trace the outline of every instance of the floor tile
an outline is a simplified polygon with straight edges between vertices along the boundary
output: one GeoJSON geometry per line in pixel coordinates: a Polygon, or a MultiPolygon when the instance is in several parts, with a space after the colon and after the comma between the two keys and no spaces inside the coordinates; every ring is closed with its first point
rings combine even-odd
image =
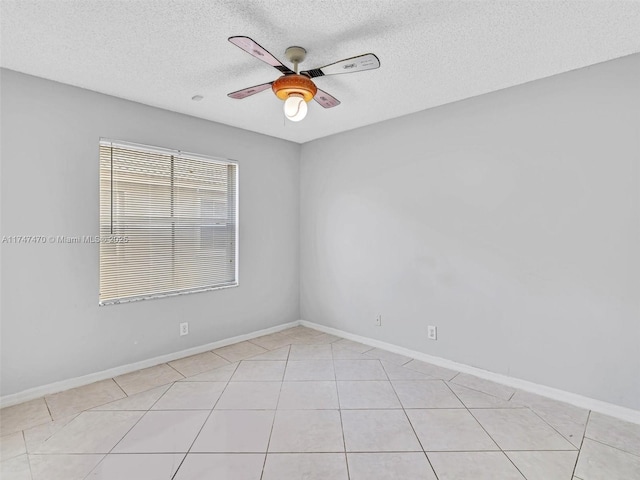
{"type": "Polygon", "coordinates": [[[287,335],[306,335],[313,336],[322,335],[324,332],[300,325],[293,327],[281,331],[280,333],[287,335]]]}
{"type": "Polygon", "coordinates": [[[527,408],[515,409],[472,409],[471,412],[490,435],[503,450],[575,450],[574,446],[536,415],[527,408]]]}
{"type": "Polygon", "coordinates": [[[0,463],[0,478],[3,480],[32,480],[28,457],[26,454],[0,463]]]}
{"type": "Polygon", "coordinates": [[[365,353],[365,355],[376,359],[400,366],[405,364],[412,360],[412,358],[398,354],[382,349],[377,348],[373,348],[365,353]]]}
{"type": "Polygon", "coordinates": [[[442,380],[395,380],[392,384],[399,397],[402,404],[405,408],[463,408],[462,404],[446,385],[442,380]]]}
{"type": "Polygon", "coordinates": [[[320,332],[318,335],[306,334],[288,335],[291,345],[328,345],[340,339],[340,338],[333,335],[320,332]]]}
{"type": "Polygon", "coordinates": [[[46,396],[45,399],[54,420],[70,416],[103,404],[126,397],[126,395],[122,390],[112,379],[108,379],[58,393],[46,396]]]}
{"type": "Polygon", "coordinates": [[[171,480],[186,454],[109,454],[103,460],[86,478],[86,480],[171,480]]]}
{"type": "Polygon", "coordinates": [[[145,391],[161,385],[165,385],[183,378],[183,376],[167,364],[162,364],[115,377],[114,379],[127,395],[131,395],[145,391]]]}
{"type": "Polygon", "coordinates": [[[351,453],[347,454],[350,480],[437,480],[435,475],[424,453],[411,452],[409,453],[351,453]]]}
{"type": "Polygon", "coordinates": [[[318,334],[320,335],[306,334],[300,334],[290,335],[291,343],[293,345],[328,345],[340,339],[338,337],[323,333],[318,334]]]}
{"type": "Polygon", "coordinates": [[[209,415],[210,411],[150,411],[141,419],[113,449],[113,453],[186,453],[209,415]]]}
{"type": "Polygon", "coordinates": [[[229,362],[221,357],[211,352],[205,352],[200,354],[195,355],[169,362],[169,365],[180,373],[185,377],[190,377],[228,364],[229,362]]]}
{"type": "Polygon", "coordinates": [[[502,452],[439,452],[437,453],[428,453],[428,457],[437,475],[439,480],[524,480],[524,478],[509,460],[502,452]]]}
{"type": "Polygon", "coordinates": [[[48,439],[61,430],[72,421],[79,416],[79,414],[51,422],[28,429],[23,432],[26,446],[28,453],[34,453],[41,444],[48,439]]]}
{"type": "Polygon", "coordinates": [[[261,409],[272,410],[276,409],[281,386],[281,382],[230,382],[216,405],[215,409],[229,409],[233,410],[256,409],[261,409]]]}
{"type": "Polygon", "coordinates": [[[215,410],[209,417],[192,448],[191,452],[218,453],[234,453],[238,452],[253,453],[266,453],[275,413],[273,410],[215,410]]]}
{"type": "Polygon", "coordinates": [[[332,360],[314,360],[294,361],[288,360],[284,378],[285,381],[312,381],[335,380],[334,361],[332,360]]]}
{"type": "Polygon", "coordinates": [[[128,397],[93,408],[93,410],[99,410],[103,411],[108,410],[116,410],[145,411],[151,408],[171,386],[170,384],[166,384],[128,397]]]}
{"type": "Polygon", "coordinates": [[[26,453],[26,448],[22,431],[0,437],[0,461],[5,461],[17,457],[26,453]]]}
{"type": "Polygon", "coordinates": [[[52,421],[46,404],[43,398],[41,398],[16,405],[0,409],[0,434],[2,436],[23,430],[52,421]]]}
{"type": "Polygon", "coordinates": [[[387,375],[390,380],[435,380],[435,378],[417,371],[382,360],[381,363],[387,375]]]}
{"type": "Polygon", "coordinates": [[[261,361],[278,360],[282,360],[286,361],[289,356],[290,346],[287,346],[275,349],[262,354],[256,355],[245,360],[247,361],[261,361]]]}
{"type": "Polygon", "coordinates": [[[347,452],[368,452],[401,451],[407,452],[414,451],[423,451],[413,430],[403,410],[343,410],[342,419],[347,452]]]}
{"type": "Polygon", "coordinates": [[[283,379],[286,363],[286,361],[241,361],[231,379],[231,382],[246,381],[276,381],[281,382],[283,379]]]}
{"type": "Polygon", "coordinates": [[[504,400],[508,400],[512,397],[516,390],[514,388],[503,385],[465,373],[460,373],[450,382],[500,398],[504,400]]]}
{"type": "Polygon", "coordinates": [[[460,373],[459,372],[442,367],[437,366],[429,363],[417,360],[413,360],[402,366],[423,373],[435,378],[445,380],[450,380],[460,373]]]}
{"type": "Polygon", "coordinates": [[[282,410],[324,409],[339,409],[336,381],[295,381],[295,382],[283,382],[277,409],[282,410]]]}
{"type": "Polygon", "coordinates": [[[198,382],[202,381],[207,382],[225,382],[229,380],[232,376],[240,363],[236,362],[211,370],[202,373],[194,376],[185,378],[180,381],[183,382],[198,382]]]}
{"type": "Polygon", "coordinates": [[[180,468],[177,473],[174,480],[246,480],[260,480],[265,457],[265,454],[189,454],[180,468]]]}
{"type": "Polygon", "coordinates": [[[452,382],[448,382],[447,385],[451,389],[467,408],[518,408],[520,406],[509,401],[475,390],[456,384],[452,382]]]}
{"type": "Polygon", "coordinates": [[[339,452],[344,451],[344,445],[341,425],[340,414],[339,410],[278,410],[276,415],[269,445],[269,452],[339,452]]]}
{"type": "Polygon", "coordinates": [[[598,442],[585,438],[579,456],[575,472],[575,476],[583,480],[610,480],[615,479],[628,480],[640,478],[640,457],[631,454],[598,442]]]}
{"type": "Polygon", "coordinates": [[[346,339],[342,339],[332,344],[338,347],[344,347],[362,354],[363,353],[371,350],[374,347],[346,339]]]}
{"type": "Polygon", "coordinates": [[[260,354],[264,353],[268,350],[248,341],[245,341],[217,349],[212,352],[231,362],[236,362],[260,354]]]}
{"type": "Polygon", "coordinates": [[[397,396],[389,381],[338,381],[337,383],[340,408],[345,409],[373,409],[402,408],[397,396]]]}
{"type": "Polygon", "coordinates": [[[269,453],[267,457],[264,469],[263,480],[348,480],[348,476],[345,455],[342,453],[329,453],[307,454],[302,453],[292,454],[275,454],[269,453]]]}
{"type": "Polygon", "coordinates": [[[300,360],[330,360],[333,358],[331,345],[327,344],[325,345],[292,345],[289,354],[289,360],[299,361],[300,360]]]}
{"type": "Polygon", "coordinates": [[[472,415],[465,409],[426,409],[424,410],[407,410],[408,417],[425,451],[478,451],[499,450],[498,447],[472,415]]]}
{"type": "Polygon", "coordinates": [[[589,411],[569,404],[545,397],[535,394],[518,390],[511,399],[510,403],[521,406],[525,406],[533,410],[545,419],[548,416],[552,416],[562,420],[566,420],[580,424],[586,424],[589,415],[589,411]]]}
{"type": "Polygon", "coordinates": [[[142,416],[144,412],[120,411],[86,411],[79,415],[58,431],[33,449],[33,454],[61,454],[108,453],[125,435],[136,423],[142,416]]]}
{"type": "Polygon", "coordinates": [[[334,363],[337,380],[387,380],[388,378],[379,360],[335,360],[334,363]]]}
{"type": "Polygon", "coordinates": [[[30,455],[29,459],[30,463],[33,480],[83,480],[89,473],[102,459],[105,455],[30,455]]]}
{"type": "Polygon", "coordinates": [[[364,354],[358,352],[341,345],[336,345],[335,343],[331,345],[332,349],[333,357],[336,360],[371,360],[372,357],[369,357],[364,354]]]}
{"type": "Polygon", "coordinates": [[[223,382],[177,382],[172,385],[160,399],[153,405],[152,410],[209,410],[213,409],[217,401],[224,390],[227,384],[223,382]]]}
{"type": "Polygon", "coordinates": [[[272,334],[266,335],[252,339],[251,338],[250,342],[268,350],[272,350],[287,346],[291,344],[291,337],[281,332],[272,334]]]}
{"type": "Polygon", "coordinates": [[[5,480],[195,480],[210,478],[229,480],[397,480],[569,480],[640,479],[640,426],[557,401],[303,327],[284,331],[121,376],[0,410],[0,477],[5,480]]]}
{"type": "Polygon", "coordinates": [[[591,439],[633,454],[640,456],[640,424],[634,424],[595,412],[592,412],[589,418],[585,436],[591,439]]]}
{"type": "Polygon", "coordinates": [[[517,391],[509,402],[514,405],[523,405],[528,407],[555,429],[576,447],[580,447],[585,430],[589,411],[581,408],[551,399],[527,392],[517,391]]]}
{"type": "Polygon", "coordinates": [[[526,478],[528,480],[571,480],[577,458],[578,452],[560,451],[523,451],[521,452],[505,452],[506,454],[526,478]]]}

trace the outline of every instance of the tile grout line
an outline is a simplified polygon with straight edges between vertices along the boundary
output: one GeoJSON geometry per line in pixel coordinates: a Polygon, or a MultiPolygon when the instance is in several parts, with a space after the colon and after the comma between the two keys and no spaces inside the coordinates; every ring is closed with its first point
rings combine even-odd
{"type": "Polygon", "coordinates": [[[505,451],[491,435],[481,423],[475,416],[471,410],[453,390],[448,383],[449,382],[444,382],[449,389],[458,399],[462,404],[467,411],[497,447],[504,457],[509,461],[525,480],[527,479],[524,474],[507,454],[505,451]]]}
{"type": "Polygon", "coordinates": [[[582,449],[586,435],[586,432],[587,428],[591,415],[591,410],[589,410],[585,424],[585,429],[581,440],[580,445],[574,466],[572,472],[572,477],[575,476],[575,472],[577,468],[581,453],[582,453],[582,449]]]}
{"type": "MultiPolygon", "coordinates": [[[[449,382],[453,383],[458,386],[486,395],[493,397],[506,402],[510,402],[511,398],[518,392],[516,391],[510,395],[509,399],[505,399],[498,396],[469,386],[454,382],[453,381],[461,372],[459,373],[449,380],[444,380],[445,382],[449,382]]],[[[499,407],[484,407],[487,408],[501,408],[499,407]]],[[[529,407],[523,406],[527,408],[529,407]]],[[[491,380],[486,380],[489,381],[491,380]]]]}
{"type": "MultiPolygon", "coordinates": [[[[116,386],[120,389],[120,391],[126,396],[122,398],[127,398],[130,396],[124,390],[118,383],[115,379],[115,377],[112,377],[111,379],[116,386]]],[[[108,404],[106,403],[110,403],[112,402],[107,402],[104,404],[98,405],[98,407],[104,405],[108,404]]],[[[95,408],[97,407],[93,407],[91,408],[95,408]]]]}
{"type": "MultiPolygon", "coordinates": [[[[577,447],[559,431],[552,425],[548,422],[532,408],[527,406],[525,406],[525,407],[552,429],[564,439],[568,442],[573,446],[575,450],[579,451],[580,447],[577,447]]],[[[585,422],[585,430],[582,435],[582,439],[580,443],[582,444],[582,442],[584,438],[586,430],[586,426],[587,424],[585,422]]],[[[576,422],[571,422],[574,423],[576,422]]]]}
{"type": "Polygon", "coordinates": [[[264,459],[262,468],[260,476],[260,480],[262,480],[264,475],[271,439],[273,432],[276,417],[280,400],[282,389],[291,352],[291,348],[292,344],[289,345],[289,350],[287,353],[287,358],[285,362],[285,368],[282,375],[282,380],[280,383],[280,388],[277,400],[271,427],[267,444],[265,450],[264,459]]]}
{"type": "MultiPolygon", "coordinates": [[[[155,405],[159,399],[154,402],[152,406],[143,413],[140,417],[122,436],[109,450],[106,454],[104,454],[102,459],[83,477],[83,480],[86,480],[89,476],[95,469],[99,467],[99,466],[116,447],[131,431],[146,415],[150,410],[153,405],[155,405]]],[[[171,386],[168,388],[170,389],[175,382],[171,382],[171,386]]],[[[166,392],[166,391],[159,397],[162,398],[166,392]]],[[[122,410],[125,411],[134,411],[132,410],[122,410]]]]}
{"type": "MultiPolygon", "coordinates": [[[[183,379],[188,378],[184,375],[179,371],[171,365],[169,364],[171,363],[167,363],[163,364],[166,365],[179,374],[182,378],[183,379]]],[[[189,357],[185,357],[183,358],[187,358],[189,357]]]]}
{"type": "MultiPolygon", "coordinates": [[[[225,386],[215,402],[197,433],[193,439],[182,460],[170,480],[174,480],[180,469],[184,463],[192,448],[203,429],[206,424],[207,423],[220,399],[228,386],[233,375],[237,369],[240,363],[238,362],[234,371],[226,382],[225,386]]],[[[171,386],[154,404],[151,408],[169,391],[171,386]]],[[[176,453],[181,453],[179,452],[173,452],[176,453]]]]}
{"type": "Polygon", "coordinates": [[[439,477],[418,435],[411,421],[403,404],[398,395],[394,385],[382,362],[380,362],[382,368],[392,389],[393,390],[405,416],[418,442],[433,473],[437,480],[439,480],[439,477]]]}
{"type": "Polygon", "coordinates": [[[338,404],[338,409],[341,427],[341,431],[343,439],[344,457],[347,473],[347,480],[350,480],[350,473],[349,464],[346,446],[346,442],[342,414],[342,409],[340,401],[340,396],[337,381],[335,365],[335,357],[334,353],[333,344],[330,344],[331,353],[333,369],[334,377],[334,382],[338,404]]]}
{"type": "Polygon", "coordinates": [[[603,445],[618,451],[635,457],[639,457],[640,459],[640,455],[623,449],[606,443],[602,441],[595,439],[592,438],[585,435],[582,440],[587,439],[593,442],[595,442],[601,445],[603,445]]]}
{"type": "MultiPolygon", "coordinates": [[[[173,381],[166,384],[158,385],[149,389],[137,393],[144,393],[149,391],[155,388],[158,388],[166,385],[170,385],[151,405],[148,409],[146,409],[139,419],[132,426],[114,445],[103,457],[96,465],[83,479],[83,480],[87,479],[90,474],[106,459],[108,455],[110,455],[117,446],[131,431],[148,413],[152,411],[153,406],[155,406],[167,393],[175,384],[180,381],[173,381]]],[[[178,470],[186,458],[186,453],[176,471],[178,470]]],[[[123,411],[132,411],[130,412],[141,411],[139,410],[120,410],[123,411]]],[[[139,454],[141,453],[135,452],[127,452],[130,454],[139,454]]],[[[185,379],[186,377],[179,372],[178,373],[185,379]]],[[[129,398],[128,394],[125,398],[129,398]]],[[[123,400],[122,398],[118,400],[123,400]]],[[[117,384],[117,382],[113,381],[117,384]]],[[[216,367],[219,368],[221,367],[216,367]]],[[[211,369],[214,370],[216,369],[211,369]]],[[[226,384],[225,387],[226,389],[226,384]]],[[[107,402],[110,403],[112,402],[107,402]]],[[[206,419],[205,422],[206,424],[206,419]]]]}
{"type": "Polygon", "coordinates": [[[26,456],[27,464],[29,468],[29,475],[31,480],[33,480],[33,473],[31,465],[31,460],[27,447],[26,437],[24,433],[24,430],[21,431],[25,448],[25,452],[26,456]]]}

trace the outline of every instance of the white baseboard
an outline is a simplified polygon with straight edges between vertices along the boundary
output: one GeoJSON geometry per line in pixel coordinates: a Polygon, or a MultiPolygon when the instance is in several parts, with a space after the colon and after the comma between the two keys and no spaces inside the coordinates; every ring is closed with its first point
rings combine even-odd
{"type": "Polygon", "coordinates": [[[492,372],[412,350],[381,341],[358,335],[304,320],[299,320],[300,325],[350,340],[382,349],[456,371],[467,373],[488,380],[566,403],[631,422],[640,424],[640,411],[635,410],[573,393],[505,375],[492,372]]]}
{"type": "Polygon", "coordinates": [[[90,384],[99,381],[108,379],[138,370],[154,366],[226,346],[235,343],[248,340],[296,326],[300,325],[300,321],[294,321],[247,334],[241,335],[163,355],[137,362],[78,377],[72,378],[25,390],[21,392],[0,397],[0,408],[7,407],[73,388],[90,384]]]}
{"type": "Polygon", "coordinates": [[[82,386],[160,364],[223,347],[235,343],[248,340],[296,326],[301,325],[327,333],[443,367],[472,375],[525,391],[533,393],[627,421],[640,424],[640,411],[635,410],[558,389],[485,370],[380,341],[311,322],[303,320],[300,320],[225,339],[203,345],[94,373],[53,383],[0,397],[0,408],[11,406],[58,392],[82,386]]]}

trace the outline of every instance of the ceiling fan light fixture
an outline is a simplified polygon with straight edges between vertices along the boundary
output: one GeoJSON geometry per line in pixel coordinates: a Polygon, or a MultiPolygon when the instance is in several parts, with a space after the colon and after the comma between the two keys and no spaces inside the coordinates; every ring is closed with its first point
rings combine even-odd
{"type": "Polygon", "coordinates": [[[308,110],[307,104],[304,98],[301,94],[295,93],[291,93],[284,103],[284,113],[287,119],[294,121],[299,121],[305,118],[308,110]]]}
{"type": "Polygon", "coordinates": [[[313,99],[317,91],[315,84],[306,76],[295,74],[289,74],[279,78],[272,83],[272,89],[277,97],[285,101],[284,106],[284,113],[287,119],[294,121],[299,121],[305,118],[308,108],[306,103],[313,99]]]}
{"type": "Polygon", "coordinates": [[[287,100],[292,93],[301,94],[306,102],[312,101],[317,91],[317,88],[314,83],[309,77],[297,74],[289,74],[281,77],[274,81],[272,85],[272,89],[276,96],[282,100],[287,100]]]}

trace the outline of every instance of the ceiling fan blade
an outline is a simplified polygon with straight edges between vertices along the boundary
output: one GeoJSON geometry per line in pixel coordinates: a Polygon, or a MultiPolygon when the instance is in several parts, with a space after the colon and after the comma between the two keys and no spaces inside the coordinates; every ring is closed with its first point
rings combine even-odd
{"type": "Polygon", "coordinates": [[[339,105],[341,102],[326,92],[318,88],[315,97],[314,95],[314,100],[319,103],[322,107],[327,108],[331,108],[339,105]]]}
{"type": "Polygon", "coordinates": [[[295,73],[289,68],[282,64],[281,62],[265,49],[249,37],[243,36],[234,36],[228,38],[229,41],[256,58],[274,67],[284,74],[290,74],[295,73]]]}
{"type": "Polygon", "coordinates": [[[262,84],[250,87],[237,91],[228,94],[229,97],[236,99],[243,99],[247,97],[255,94],[270,88],[273,82],[262,84]]]}
{"type": "Polygon", "coordinates": [[[342,60],[322,67],[300,72],[312,78],[327,75],[350,73],[362,71],[379,68],[380,64],[378,57],[371,53],[366,54],[342,60]]]}

